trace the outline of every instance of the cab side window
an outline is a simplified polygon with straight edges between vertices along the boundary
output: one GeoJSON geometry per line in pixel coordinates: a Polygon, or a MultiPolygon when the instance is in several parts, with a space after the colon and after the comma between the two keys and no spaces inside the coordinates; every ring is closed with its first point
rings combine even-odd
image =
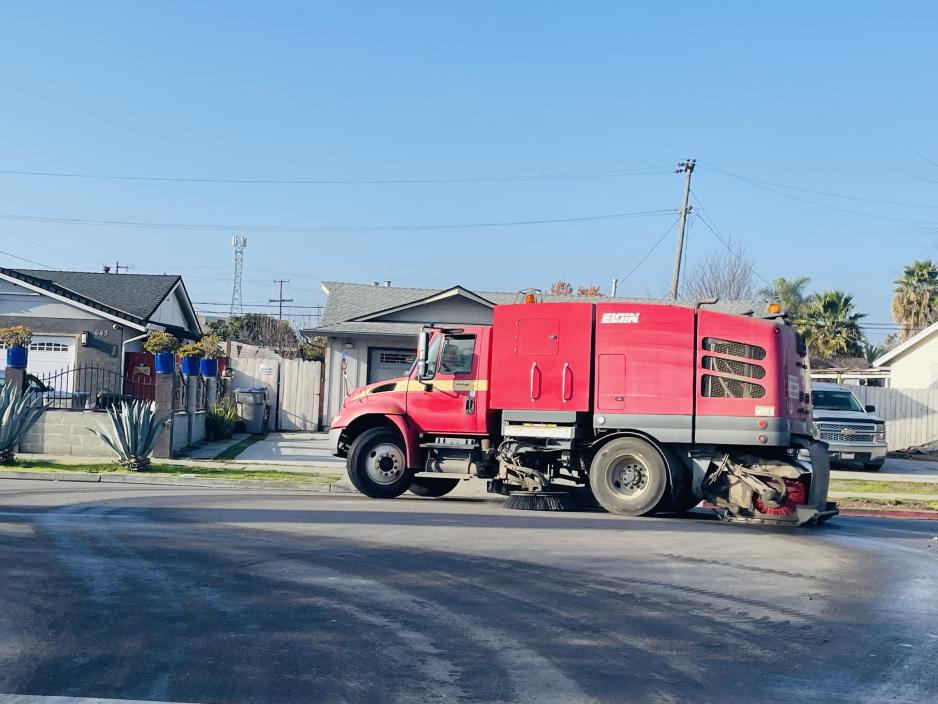
{"type": "Polygon", "coordinates": [[[472,371],[475,342],[475,336],[445,336],[440,357],[439,369],[440,373],[449,374],[468,374],[472,371]]]}

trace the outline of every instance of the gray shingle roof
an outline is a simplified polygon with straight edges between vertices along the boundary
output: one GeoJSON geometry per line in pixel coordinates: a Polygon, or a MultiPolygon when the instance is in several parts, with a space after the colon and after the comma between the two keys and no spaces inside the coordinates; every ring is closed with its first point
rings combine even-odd
{"type": "Polygon", "coordinates": [[[48,290],[124,317],[128,316],[138,322],[146,322],[181,279],[176,275],[109,274],[90,272],[78,272],[43,270],[12,269],[0,268],[3,273],[48,290]]]}
{"type": "MultiPolygon", "coordinates": [[[[389,287],[343,282],[323,281],[322,285],[328,294],[319,325],[314,329],[303,332],[307,334],[330,335],[359,334],[414,335],[419,333],[422,325],[410,323],[353,321],[382,311],[420,301],[441,292],[442,289],[389,287]]],[[[545,294],[542,300],[553,302],[577,301],[582,302],[621,302],[669,304],[692,307],[695,302],[629,297],[594,297],[560,296],[545,294]]],[[[760,310],[764,305],[763,301],[753,300],[744,301],[722,300],[710,309],[731,313],[743,314],[753,310],[760,310]]],[[[518,292],[500,292],[467,290],[497,305],[515,303],[518,299],[518,292]]]]}

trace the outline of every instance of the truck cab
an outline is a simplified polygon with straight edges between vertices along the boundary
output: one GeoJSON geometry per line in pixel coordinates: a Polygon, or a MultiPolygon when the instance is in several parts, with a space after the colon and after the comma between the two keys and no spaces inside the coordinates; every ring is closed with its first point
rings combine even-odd
{"type": "Polygon", "coordinates": [[[849,463],[858,463],[870,471],[879,471],[884,464],[887,452],[885,421],[875,414],[875,406],[863,406],[848,386],[831,383],[812,382],[813,414],[819,438],[827,443],[829,456],[832,462],[849,463]]]}

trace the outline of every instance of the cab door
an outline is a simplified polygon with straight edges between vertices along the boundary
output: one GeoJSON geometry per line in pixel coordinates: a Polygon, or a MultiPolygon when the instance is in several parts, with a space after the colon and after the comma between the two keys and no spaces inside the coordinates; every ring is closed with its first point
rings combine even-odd
{"type": "Polygon", "coordinates": [[[484,341],[476,330],[466,329],[458,332],[437,332],[430,342],[428,362],[433,375],[418,381],[416,368],[408,382],[407,403],[407,414],[421,432],[455,435],[484,433],[486,429],[486,416],[488,411],[487,392],[487,380],[479,380],[479,372],[483,367],[484,341]]]}

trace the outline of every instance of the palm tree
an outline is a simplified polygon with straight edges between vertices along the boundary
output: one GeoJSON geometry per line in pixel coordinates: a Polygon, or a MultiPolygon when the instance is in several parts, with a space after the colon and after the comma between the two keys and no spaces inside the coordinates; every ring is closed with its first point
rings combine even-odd
{"type": "Polygon", "coordinates": [[[893,316],[899,327],[901,340],[905,340],[934,322],[938,319],[938,267],[931,259],[926,260],[917,260],[904,268],[902,275],[896,282],[895,294],[892,303],[893,316]]]}
{"type": "Polygon", "coordinates": [[[769,286],[761,289],[757,294],[766,299],[780,302],[783,310],[791,319],[795,320],[799,318],[801,310],[807,299],[805,289],[810,282],[810,277],[801,276],[791,279],[780,277],[774,279],[769,286]]]}
{"type": "Polygon", "coordinates": [[[805,338],[812,355],[821,358],[827,359],[839,356],[860,356],[865,339],[860,327],[860,320],[866,315],[854,312],[853,296],[836,290],[829,290],[811,297],[805,302],[798,326],[805,338]]]}

